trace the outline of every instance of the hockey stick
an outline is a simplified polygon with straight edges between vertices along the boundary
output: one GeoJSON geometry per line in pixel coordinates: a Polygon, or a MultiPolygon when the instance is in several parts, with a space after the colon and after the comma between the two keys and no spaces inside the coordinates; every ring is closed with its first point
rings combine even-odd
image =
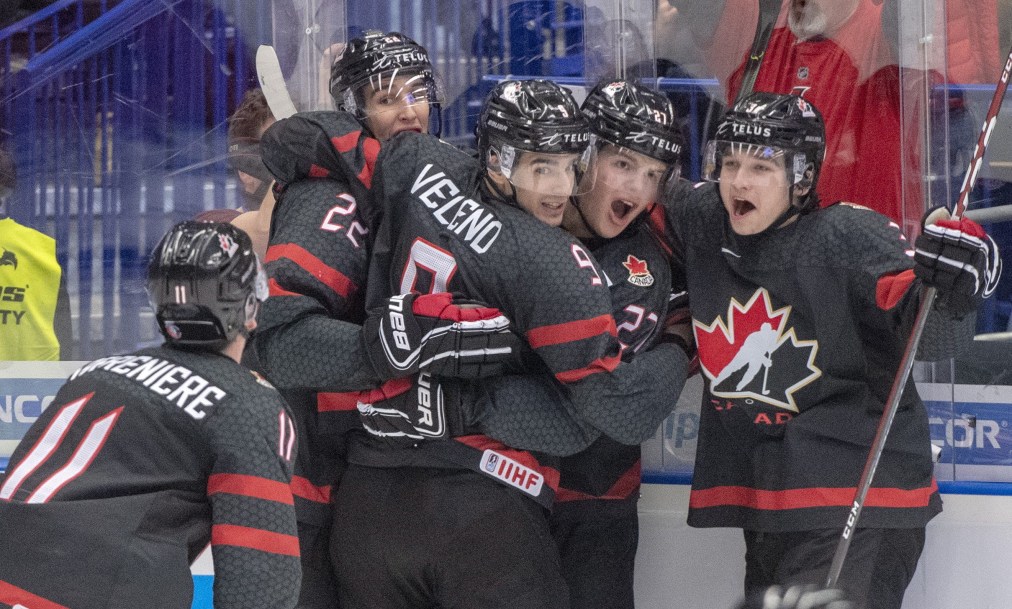
{"type": "Polygon", "coordinates": [[[289,117],[298,112],[289,94],[279,63],[276,53],[273,47],[269,45],[259,45],[256,55],[256,69],[259,83],[262,91],[275,119],[280,120],[289,117]]]}
{"type": "MultiPolygon", "coordinates": [[[[916,318],[888,398],[887,404],[879,422],[867,460],[858,483],[856,495],[831,564],[826,582],[826,588],[836,587],[856,524],[862,510],[876,470],[905,385],[913,364],[918,345],[924,330],[927,318],[937,293],[936,287],[927,287],[923,292],[916,318]]],[[[1012,47],[1008,56],[976,144],[952,217],[957,220],[966,210],[968,196],[974,185],[1007,88],[1012,66],[1012,47]]]]}
{"type": "Polygon", "coordinates": [[[755,34],[744,71],[740,88],[735,99],[735,103],[751,94],[771,35],[779,15],[782,2],[778,0],[759,0],[759,12],[755,34]]]}

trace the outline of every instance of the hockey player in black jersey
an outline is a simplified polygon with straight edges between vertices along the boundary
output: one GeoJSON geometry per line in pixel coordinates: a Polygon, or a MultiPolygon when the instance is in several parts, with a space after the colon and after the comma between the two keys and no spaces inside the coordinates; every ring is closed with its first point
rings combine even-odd
{"type": "MultiPolygon", "coordinates": [[[[635,365],[623,363],[604,275],[585,247],[545,223],[561,223],[562,209],[574,187],[579,160],[589,141],[586,124],[568,93],[549,82],[500,83],[487,102],[478,125],[481,162],[433,138],[404,133],[384,145],[360,136],[356,144],[346,140],[347,173],[370,189],[381,219],[373,253],[368,300],[383,304],[391,293],[452,291],[493,304],[510,317],[533,349],[531,363],[564,384],[586,421],[621,439],[638,438],[656,427],[684,379],[686,359],[682,350],[669,344],[640,355],[635,365]]],[[[450,440],[422,443],[404,449],[389,445],[389,433],[355,440],[349,448],[349,467],[335,496],[336,518],[332,545],[343,607],[415,606],[436,603],[470,607],[558,607],[567,601],[542,506],[550,505],[558,480],[557,470],[534,454],[513,449],[486,436],[472,432],[450,440]]],[[[452,398],[424,379],[399,394],[416,400],[413,415],[429,437],[442,437],[468,423],[447,419],[444,401],[452,398]]],[[[367,426],[384,405],[380,401],[365,409],[367,426]]]]}
{"type": "MultiPolygon", "coordinates": [[[[976,306],[995,288],[1000,268],[994,243],[972,220],[945,220],[927,226],[911,252],[898,227],[882,214],[845,202],[820,209],[814,193],[825,149],[825,130],[818,110],[799,96],[755,93],[727,112],[705,154],[705,176],[718,183],[678,187],[664,202],[671,229],[684,254],[695,339],[705,384],[688,519],[693,527],[738,527],[744,529],[747,594],[774,584],[822,584],[854,501],[856,488],[926,284],[937,287],[940,295],[930,313],[918,356],[926,361],[950,356],[972,338],[976,306]]],[[[926,523],[943,508],[933,474],[927,415],[913,382],[908,381],[838,582],[858,608],[899,609],[923,548],[926,523]]]]}
{"type": "MultiPolygon", "coordinates": [[[[370,240],[364,188],[353,173],[348,180],[337,166],[347,149],[346,140],[363,132],[382,140],[402,131],[423,132],[428,128],[430,110],[437,115],[440,96],[425,49],[403,34],[370,31],[350,42],[333,66],[330,89],[338,108],[346,112],[306,112],[282,121],[284,129],[269,131],[260,144],[264,162],[280,184],[266,259],[271,295],[264,305],[249,351],[253,364],[277,385],[294,410],[301,446],[292,482],[304,565],[299,608],[330,608],[337,604],[328,549],[331,492],[343,469],[345,431],[359,425],[356,392],[384,380],[369,363],[359,325],[364,320],[363,300],[370,240]],[[353,117],[346,132],[338,132],[337,116],[353,117]]],[[[437,318],[428,321],[450,324],[437,318]]]]}
{"type": "MultiPolygon", "coordinates": [[[[672,316],[668,310],[672,292],[671,253],[660,239],[652,221],[663,231],[663,211],[653,205],[670,181],[678,179],[682,137],[668,99],[633,82],[604,80],[589,93],[580,110],[588,119],[595,153],[583,178],[587,183],[565,209],[561,226],[587,246],[601,267],[610,290],[623,361],[654,345],[664,335],[672,316]],[[652,210],[659,212],[652,220],[647,214],[652,210]]],[[[561,460],[559,490],[549,519],[573,607],[633,608],[633,565],[638,541],[637,501],[640,483],[640,442],[654,432],[660,419],[642,428],[643,437],[627,437],[623,443],[584,425],[561,388],[549,378],[526,375],[487,379],[481,383],[487,398],[486,408],[474,415],[481,431],[516,448],[533,448],[566,456],[561,460]],[[573,415],[571,433],[561,433],[556,425],[529,426],[531,410],[557,411],[573,415]]],[[[679,321],[688,318],[684,304],[679,304],[679,321]]],[[[669,410],[675,406],[678,395],[669,395],[669,410]]],[[[450,388],[455,381],[441,380],[442,387],[450,388]]],[[[682,323],[687,337],[689,324],[682,323]]]]}
{"type": "MultiPolygon", "coordinates": [[[[588,119],[597,150],[588,174],[592,186],[570,202],[562,226],[588,246],[609,280],[618,335],[625,360],[656,343],[665,334],[666,324],[675,314],[667,309],[672,292],[683,292],[684,285],[672,286],[671,257],[648,221],[649,212],[670,180],[678,180],[682,136],[668,98],[629,81],[604,81],[591,91],[580,108],[588,119]]],[[[560,488],[549,522],[558,547],[563,571],[569,587],[572,607],[584,609],[634,609],[633,578],[638,536],[637,502],[640,488],[640,444],[621,443],[604,434],[585,450],[561,459],[560,488]]],[[[679,397],[675,393],[669,397],[672,410],[679,397]]],[[[687,318],[687,311],[681,310],[681,319],[687,318]]]]}
{"type": "Polygon", "coordinates": [[[139,607],[190,608],[194,588],[189,565],[210,543],[214,557],[214,609],[261,607],[287,609],[295,606],[300,578],[299,549],[289,481],[297,445],[291,414],[273,386],[237,363],[261,301],[266,297],[266,280],[247,235],[231,225],[189,221],[173,227],[154,249],[149,269],[148,291],[165,344],[126,355],[101,358],[75,372],[15,449],[5,477],[0,482],[0,606],[57,609],[135,609],[139,607]]]}

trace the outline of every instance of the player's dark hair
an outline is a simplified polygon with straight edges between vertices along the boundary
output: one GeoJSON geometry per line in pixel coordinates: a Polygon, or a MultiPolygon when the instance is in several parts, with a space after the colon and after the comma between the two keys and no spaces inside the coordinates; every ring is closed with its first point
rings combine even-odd
{"type": "Polygon", "coordinates": [[[273,178],[262,161],[260,146],[260,138],[263,131],[274,118],[263,92],[259,89],[252,89],[247,91],[240,105],[228,120],[228,166],[235,171],[241,171],[259,180],[261,185],[255,192],[247,192],[243,187],[238,189],[242,197],[245,209],[254,210],[259,208],[273,178]]]}

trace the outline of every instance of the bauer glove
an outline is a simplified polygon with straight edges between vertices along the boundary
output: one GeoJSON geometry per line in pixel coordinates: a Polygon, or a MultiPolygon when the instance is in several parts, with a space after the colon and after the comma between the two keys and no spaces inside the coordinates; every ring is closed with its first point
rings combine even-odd
{"type": "Polygon", "coordinates": [[[363,426],[370,436],[392,446],[398,447],[413,446],[422,441],[448,438],[466,433],[466,419],[463,383],[452,379],[438,379],[425,372],[414,377],[395,379],[372,391],[363,391],[358,394],[357,408],[363,426]]]}
{"type": "Polygon", "coordinates": [[[363,334],[369,358],[380,380],[407,377],[422,371],[438,376],[468,378],[499,375],[517,356],[520,350],[520,339],[509,330],[509,320],[496,309],[471,301],[455,300],[450,293],[426,294],[410,293],[389,298],[385,305],[370,311],[363,325],[363,334]]]}
{"type": "MultiPolygon", "coordinates": [[[[938,294],[935,307],[957,318],[961,318],[975,311],[981,300],[992,295],[997,286],[1001,271],[1001,261],[997,246],[980,225],[964,217],[958,220],[944,219],[926,225],[915,243],[914,272],[925,284],[937,288],[938,294]]],[[[938,213],[933,213],[928,218],[937,217],[938,213]]]]}

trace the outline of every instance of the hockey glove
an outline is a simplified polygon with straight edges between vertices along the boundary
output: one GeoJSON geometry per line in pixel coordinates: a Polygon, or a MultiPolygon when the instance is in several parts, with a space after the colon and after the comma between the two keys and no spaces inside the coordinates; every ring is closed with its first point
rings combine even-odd
{"type": "Polygon", "coordinates": [[[515,359],[520,350],[520,340],[509,329],[509,320],[497,310],[478,303],[456,300],[449,293],[429,294],[410,293],[389,298],[384,306],[370,311],[363,328],[368,355],[379,378],[385,380],[410,376],[422,371],[438,376],[468,378],[498,375],[515,359]]]}
{"type": "Polygon", "coordinates": [[[838,589],[820,589],[813,585],[793,585],[785,589],[778,585],[774,585],[762,591],[752,594],[740,605],[738,609],[854,609],[854,604],[847,600],[843,592],[838,589]]]}
{"type": "Polygon", "coordinates": [[[461,382],[450,379],[441,380],[423,372],[415,377],[390,380],[377,390],[359,392],[357,407],[363,427],[374,438],[394,447],[413,446],[424,440],[442,439],[464,434],[468,417],[465,411],[470,404],[464,402],[461,382]]]}
{"type": "Polygon", "coordinates": [[[976,310],[981,300],[992,295],[997,286],[1001,271],[1001,261],[997,246],[980,225],[965,217],[958,220],[945,219],[926,225],[915,243],[914,272],[925,284],[937,288],[936,308],[957,318],[962,318],[976,310]]]}

